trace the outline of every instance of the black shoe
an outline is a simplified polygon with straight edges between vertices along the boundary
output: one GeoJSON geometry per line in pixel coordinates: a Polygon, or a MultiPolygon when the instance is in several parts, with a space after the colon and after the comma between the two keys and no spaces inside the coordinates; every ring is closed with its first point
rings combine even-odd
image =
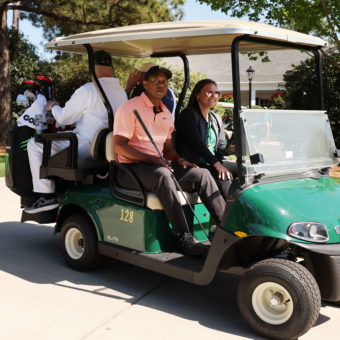
{"type": "Polygon", "coordinates": [[[207,250],[207,246],[200,243],[196,238],[195,239],[191,233],[185,233],[180,235],[176,235],[176,243],[178,248],[180,252],[186,255],[200,255],[206,252],[207,250]]]}
{"type": "Polygon", "coordinates": [[[42,197],[40,197],[31,207],[27,208],[24,210],[26,213],[33,214],[45,211],[53,210],[59,206],[56,199],[54,198],[50,199],[46,199],[42,197]]]}

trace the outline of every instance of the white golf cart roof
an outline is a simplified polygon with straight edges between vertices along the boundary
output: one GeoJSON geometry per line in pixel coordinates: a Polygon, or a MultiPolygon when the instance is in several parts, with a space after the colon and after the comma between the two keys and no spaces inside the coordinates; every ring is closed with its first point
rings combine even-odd
{"type": "MultiPolygon", "coordinates": [[[[230,52],[233,40],[238,36],[246,35],[284,42],[288,42],[313,47],[327,46],[327,42],[319,38],[290,30],[279,28],[261,23],[236,20],[210,20],[208,21],[174,22],[152,23],[120,27],[77,34],[55,39],[45,45],[46,48],[77,53],[88,53],[82,44],[91,44],[94,51],[104,49],[113,56],[138,57],[149,57],[153,54],[166,53],[182,53],[187,55],[213,53],[230,52]]],[[[264,43],[242,42],[239,47],[239,51],[253,51],[281,49],[285,47],[270,45],[264,43]]]]}

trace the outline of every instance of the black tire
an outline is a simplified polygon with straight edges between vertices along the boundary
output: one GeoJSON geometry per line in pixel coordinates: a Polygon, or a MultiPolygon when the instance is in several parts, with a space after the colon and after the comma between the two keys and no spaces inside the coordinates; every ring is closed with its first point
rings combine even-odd
{"type": "Polygon", "coordinates": [[[98,259],[97,239],[93,225],[83,216],[78,214],[68,217],[61,226],[61,240],[63,256],[68,265],[74,269],[84,271],[92,269],[96,266],[98,259]]]}
{"type": "Polygon", "coordinates": [[[340,306],[340,301],[330,301],[324,300],[324,302],[331,304],[329,305],[340,306]]]}
{"type": "Polygon", "coordinates": [[[321,304],[321,298],[318,286],[314,278],[306,268],[294,262],[283,259],[268,259],[259,262],[251,267],[241,279],[238,288],[237,296],[239,309],[245,320],[255,331],[262,335],[271,339],[295,339],[307,332],[314,324],[318,317],[321,304]]]}

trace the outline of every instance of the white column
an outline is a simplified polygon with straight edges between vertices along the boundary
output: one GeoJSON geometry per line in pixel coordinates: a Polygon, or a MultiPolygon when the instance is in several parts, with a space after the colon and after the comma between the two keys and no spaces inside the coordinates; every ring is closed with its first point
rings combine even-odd
{"type": "Polygon", "coordinates": [[[256,105],[256,89],[254,88],[254,84],[252,84],[251,100],[251,103],[252,107],[256,105]]]}

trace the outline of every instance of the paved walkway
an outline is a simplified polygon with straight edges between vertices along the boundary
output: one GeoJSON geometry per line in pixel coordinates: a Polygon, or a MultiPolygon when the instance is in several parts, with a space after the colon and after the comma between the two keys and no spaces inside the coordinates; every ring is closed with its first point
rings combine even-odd
{"type": "MultiPolygon", "coordinates": [[[[86,273],[77,272],[67,267],[62,259],[58,235],[53,237],[53,226],[30,223],[20,224],[19,198],[5,187],[4,177],[0,179],[0,338],[7,340],[23,339],[28,340],[44,339],[69,340],[87,339],[98,340],[112,339],[119,340],[208,340],[260,339],[243,321],[238,310],[235,295],[238,277],[220,273],[211,285],[202,287],[193,285],[129,265],[108,259],[98,270],[86,273]]],[[[305,340],[335,340],[339,339],[340,308],[328,305],[324,305],[316,325],[300,339],[305,340]]]]}

